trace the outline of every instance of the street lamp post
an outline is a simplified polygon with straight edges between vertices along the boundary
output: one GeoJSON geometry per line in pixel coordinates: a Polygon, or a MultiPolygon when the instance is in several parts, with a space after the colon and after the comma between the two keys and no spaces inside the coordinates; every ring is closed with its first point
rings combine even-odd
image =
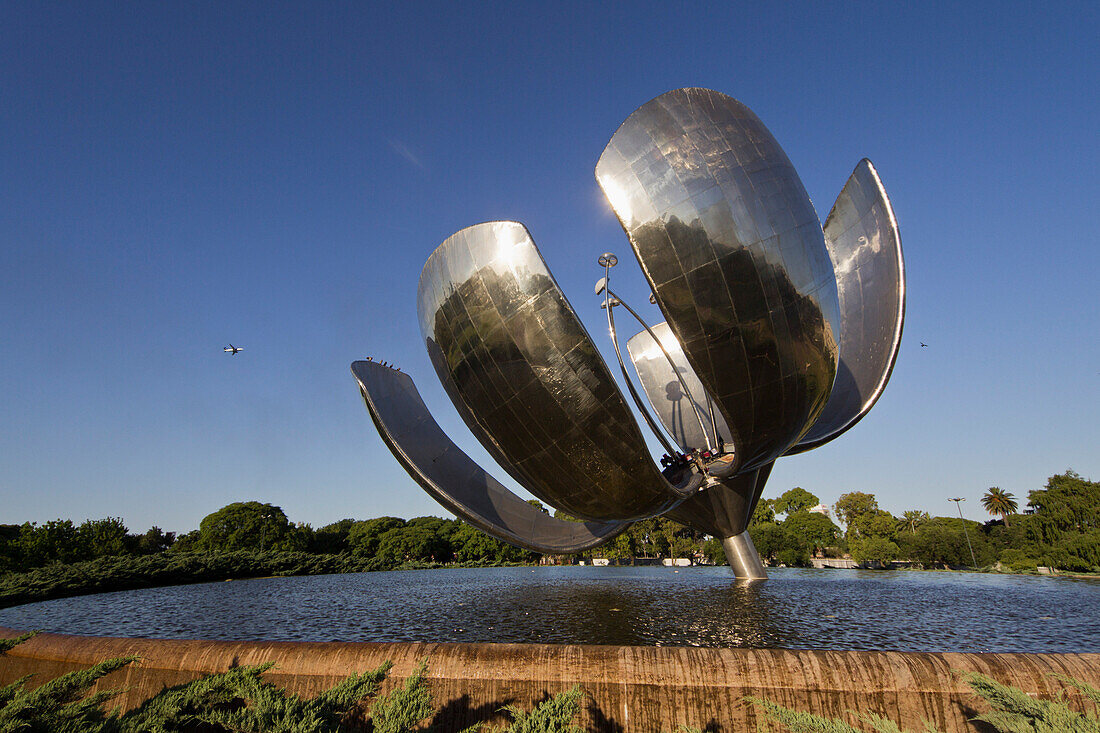
{"type": "Polygon", "coordinates": [[[959,497],[947,499],[956,503],[959,513],[960,519],[963,520],[963,524],[964,536],[966,537],[972,560],[972,567],[977,569],[976,559],[973,550],[963,516],[961,512],[961,506],[960,502],[965,501],[965,498],[959,497]]]}

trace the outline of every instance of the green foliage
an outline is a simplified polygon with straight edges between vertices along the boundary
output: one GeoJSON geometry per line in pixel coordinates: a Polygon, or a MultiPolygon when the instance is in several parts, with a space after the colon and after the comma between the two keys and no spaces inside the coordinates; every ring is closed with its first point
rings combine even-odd
{"type": "Polygon", "coordinates": [[[916,510],[909,510],[904,512],[900,521],[900,528],[915,534],[918,528],[928,521],[930,517],[927,512],[916,510]]]}
{"type": "Polygon", "coordinates": [[[335,554],[349,550],[348,537],[351,528],[357,521],[350,518],[346,518],[320,528],[314,532],[313,541],[309,551],[324,554],[335,554]]]}
{"type": "Polygon", "coordinates": [[[745,700],[757,706],[764,714],[766,718],[783,726],[794,733],[862,733],[859,730],[839,720],[829,719],[809,713],[793,710],[764,699],[748,696],[745,700]]]}
{"type": "Polygon", "coordinates": [[[0,639],[0,655],[1,655],[15,646],[39,634],[39,630],[32,630],[34,631],[27,632],[17,637],[12,638],[0,639]]]}
{"type": "MultiPolygon", "coordinates": [[[[261,678],[273,664],[237,667],[164,690],[128,712],[105,714],[102,706],[121,691],[112,689],[87,694],[95,681],[137,660],[136,656],[106,660],[86,670],[67,673],[29,691],[24,688],[27,677],[0,689],[0,731],[126,733],[167,733],[171,731],[246,731],[260,733],[324,733],[342,730],[342,719],[360,701],[376,694],[391,665],[388,661],[375,670],[351,675],[333,687],[306,700],[261,678]]],[[[419,707],[399,703],[396,709],[410,709],[421,714],[418,720],[433,714],[421,680],[417,677],[386,697],[396,699],[410,689],[418,690],[419,707]]],[[[389,717],[375,722],[376,731],[406,731],[408,727],[385,727],[389,717]]],[[[24,638],[1,640],[8,649],[24,638]]]]}
{"type": "Polygon", "coordinates": [[[1017,548],[1009,548],[1002,551],[999,558],[1000,562],[1016,572],[1027,571],[1034,571],[1040,562],[1036,557],[1027,555],[1024,550],[1017,548]]]}
{"type": "Polygon", "coordinates": [[[1013,494],[1004,491],[998,487],[990,487],[986,494],[982,496],[980,501],[989,514],[1001,516],[1006,526],[1008,526],[1008,515],[1013,514],[1017,511],[1018,505],[1013,494]]]}
{"type": "MultiPolygon", "coordinates": [[[[1094,709],[1084,715],[1066,706],[1064,691],[1054,700],[1035,699],[1023,691],[1000,683],[987,676],[974,672],[964,674],[971,687],[992,706],[993,710],[978,716],[974,719],[990,724],[997,730],[1007,733],[1060,733],[1064,731],[1073,731],[1079,733],[1100,733],[1100,722],[1094,709]]],[[[1068,677],[1055,675],[1065,684],[1077,690],[1095,706],[1100,704],[1100,690],[1068,677]]]]}
{"type": "Polygon", "coordinates": [[[360,557],[373,557],[377,554],[382,534],[392,529],[404,527],[406,523],[403,519],[385,516],[355,523],[350,527],[347,537],[347,544],[352,553],[360,557]]]}
{"type": "Polygon", "coordinates": [[[609,559],[620,561],[632,559],[637,555],[634,536],[625,531],[600,548],[596,551],[609,559]]]}
{"type": "Polygon", "coordinates": [[[789,541],[788,535],[779,524],[772,522],[765,522],[749,529],[753,543],[761,557],[765,559],[774,559],[777,553],[785,547],[789,541]]]}
{"type": "Polygon", "coordinates": [[[119,694],[120,690],[106,690],[85,696],[89,689],[97,680],[135,661],[138,657],[126,657],[103,661],[87,669],[67,673],[29,691],[24,688],[26,677],[0,690],[0,731],[26,731],[30,733],[43,733],[109,730],[106,726],[110,721],[102,710],[102,704],[119,694]]]}
{"type": "MultiPolygon", "coordinates": [[[[967,671],[964,676],[976,694],[983,698],[993,709],[972,719],[986,723],[1000,733],[1100,733],[1100,719],[1095,708],[1100,707],[1100,690],[1063,675],[1053,676],[1091,702],[1094,708],[1084,714],[1073,710],[1065,703],[1065,690],[1061,691],[1055,700],[1036,699],[1022,690],[1001,684],[986,675],[967,671]]],[[[773,702],[753,697],[744,699],[757,706],[768,720],[783,726],[794,733],[863,733],[858,729],[843,721],[785,708],[773,702]]],[[[877,733],[904,733],[898,724],[876,714],[857,715],[852,711],[847,711],[877,733]]],[[[923,733],[936,733],[937,729],[925,720],[923,733]]]]}
{"type": "Polygon", "coordinates": [[[1034,509],[1037,526],[1043,541],[1054,544],[1066,533],[1087,533],[1100,528],[1100,482],[1087,481],[1071,469],[1064,473],[1050,477],[1044,489],[1029,492],[1029,505],[1034,509]]]}
{"type": "Polygon", "coordinates": [[[715,537],[711,537],[704,541],[702,548],[703,554],[707,561],[716,565],[723,565],[728,562],[721,540],[715,537]]]}
{"type": "Polygon", "coordinates": [[[773,508],[776,514],[789,514],[806,511],[820,503],[820,498],[798,486],[785,492],[771,502],[773,508]]]}
{"type": "Polygon", "coordinates": [[[859,562],[879,562],[886,564],[897,559],[900,555],[899,547],[894,542],[882,537],[868,537],[850,541],[850,553],[853,559],[859,562]]]}
{"type": "Polygon", "coordinates": [[[317,555],[301,552],[252,552],[240,551],[229,553],[166,553],[143,556],[114,556],[66,565],[54,565],[22,573],[11,573],[0,577],[0,607],[35,601],[90,593],[239,578],[359,572],[383,568],[374,560],[365,560],[348,555],[317,555]]]}
{"type": "Polygon", "coordinates": [[[836,515],[846,526],[850,526],[854,521],[865,514],[878,511],[879,507],[874,495],[862,492],[849,492],[841,495],[834,506],[836,515]]]}
{"type": "Polygon", "coordinates": [[[861,514],[855,517],[849,522],[847,533],[850,541],[856,538],[878,538],[892,540],[897,536],[899,524],[897,519],[887,511],[876,509],[861,514]]]}
{"type": "Polygon", "coordinates": [[[205,517],[200,523],[198,549],[219,552],[227,552],[239,550],[295,550],[306,549],[293,531],[286,516],[280,507],[254,501],[232,503],[205,517]]]}
{"type": "Polygon", "coordinates": [[[373,726],[376,733],[406,733],[413,730],[417,723],[433,714],[430,692],[422,679],[427,666],[426,661],[421,661],[401,687],[396,688],[386,695],[375,700],[371,707],[371,714],[373,726]]]}
{"type": "Polygon", "coordinates": [[[800,537],[781,525],[770,521],[749,529],[753,543],[761,557],[783,565],[792,566],[804,566],[809,565],[809,544],[800,537]]]}
{"type": "Polygon", "coordinates": [[[775,512],[770,502],[761,498],[754,509],[753,514],[748,526],[750,529],[755,526],[761,524],[775,521],[775,512]]]}
{"type": "Polygon", "coordinates": [[[539,704],[529,713],[514,705],[508,705],[501,709],[512,717],[512,722],[503,733],[584,733],[583,729],[572,722],[580,712],[580,702],[587,696],[579,686],[575,686],[539,704]]]}
{"type": "Polygon", "coordinates": [[[797,511],[788,515],[781,525],[787,532],[798,538],[813,552],[832,546],[839,540],[841,531],[826,515],[820,513],[804,511],[797,511]]]}
{"type": "Polygon", "coordinates": [[[979,566],[989,566],[995,561],[996,553],[992,544],[976,522],[949,517],[935,517],[922,524],[915,533],[902,532],[895,537],[901,556],[926,566],[967,566],[972,565],[967,532],[979,566]]]}

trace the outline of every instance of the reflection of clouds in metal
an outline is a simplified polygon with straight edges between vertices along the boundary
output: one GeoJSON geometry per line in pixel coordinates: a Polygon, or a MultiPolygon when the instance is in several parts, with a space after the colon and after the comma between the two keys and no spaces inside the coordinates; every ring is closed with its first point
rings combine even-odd
{"type": "Polygon", "coordinates": [[[598,182],[607,190],[660,307],[695,372],[719,406],[731,433],[737,468],[756,468],[777,458],[805,432],[824,408],[836,371],[839,312],[835,280],[816,213],[795,170],[769,131],[747,107],[727,96],[706,89],[681,89],[666,93],[640,107],[619,128],[604,151],[595,170],[598,182]]]}
{"type": "Polygon", "coordinates": [[[464,229],[446,240],[429,258],[420,281],[418,305],[423,333],[436,372],[467,425],[495,460],[534,495],[577,516],[593,519],[630,519],[662,513],[693,491],[702,479],[685,476],[678,486],[671,486],[654,465],[633,417],[584,327],[554,281],[524,226],[513,222],[491,222],[464,229]]]}

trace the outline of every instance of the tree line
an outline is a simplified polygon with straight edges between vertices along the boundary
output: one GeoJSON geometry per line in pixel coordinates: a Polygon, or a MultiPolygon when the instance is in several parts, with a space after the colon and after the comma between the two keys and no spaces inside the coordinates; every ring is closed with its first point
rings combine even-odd
{"type": "Polygon", "coordinates": [[[836,557],[850,556],[854,561],[887,565],[894,561],[908,561],[920,567],[969,566],[1025,571],[1041,566],[1076,572],[1100,572],[1100,485],[1070,470],[1050,477],[1043,489],[1029,491],[1025,512],[1017,515],[1018,503],[1012,494],[993,486],[981,497],[980,504],[993,518],[983,523],[958,517],[932,516],[921,510],[909,510],[896,517],[880,507],[874,494],[856,491],[841,495],[833,508],[844,529],[823,515],[807,511],[819,501],[810,493],[797,487],[770,501],[760,501],[749,529],[760,555],[774,563],[805,566],[813,554],[836,557]]]}
{"type": "MultiPolygon", "coordinates": [[[[981,501],[994,519],[984,523],[912,510],[897,517],[880,508],[874,494],[857,491],[842,494],[832,509],[841,524],[814,510],[819,498],[799,486],[757,504],[748,530],[764,561],[774,565],[807,566],[812,556],[850,557],[857,561],[886,564],[901,559],[922,566],[1000,566],[1019,571],[1042,565],[1073,571],[1100,571],[1100,485],[1070,471],[1050,477],[1044,488],[1029,492],[1026,512],[1018,515],[1014,496],[993,486],[981,501]]],[[[133,557],[195,553],[288,553],[342,557],[337,566],[381,570],[409,563],[507,564],[540,562],[540,555],[496,540],[459,520],[428,516],[409,519],[382,517],[364,520],[345,518],[316,530],[306,523],[292,523],[280,507],[255,501],[232,503],[203,518],[198,529],[178,536],[154,526],[142,534],[131,533],[120,518],[108,517],[76,525],[70,520],[0,526],[0,572],[22,572],[46,566],[77,563],[107,557],[133,557]]],[[[611,542],[585,555],[626,564],[642,559],[686,558],[723,565],[725,560],[720,541],[661,516],[635,523],[611,542]]]]}

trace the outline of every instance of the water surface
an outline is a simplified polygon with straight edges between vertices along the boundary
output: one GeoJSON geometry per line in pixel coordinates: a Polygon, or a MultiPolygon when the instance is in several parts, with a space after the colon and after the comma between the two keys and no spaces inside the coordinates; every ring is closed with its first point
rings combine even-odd
{"type": "Polygon", "coordinates": [[[164,638],[247,640],[497,642],[934,651],[1100,652],[1100,580],[1067,580],[1028,576],[892,571],[778,569],[768,581],[749,584],[733,580],[727,567],[569,567],[428,570],[245,580],[119,592],[36,603],[0,611],[0,626],[75,634],[164,638]]]}

